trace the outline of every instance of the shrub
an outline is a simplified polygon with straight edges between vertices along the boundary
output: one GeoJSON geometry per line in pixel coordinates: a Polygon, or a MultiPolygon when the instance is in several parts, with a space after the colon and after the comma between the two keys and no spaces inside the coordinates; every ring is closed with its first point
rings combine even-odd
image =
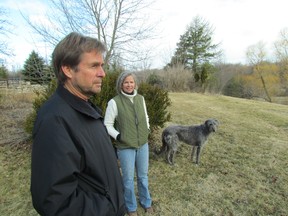
{"type": "Polygon", "coordinates": [[[162,80],[161,80],[160,76],[154,73],[153,73],[149,75],[146,81],[147,83],[154,86],[155,85],[159,86],[163,86],[162,80]]]}
{"type": "MultiPolygon", "coordinates": [[[[151,139],[153,135],[153,131],[158,129],[159,127],[163,127],[165,122],[170,120],[171,114],[166,109],[172,104],[168,96],[168,92],[156,86],[152,86],[146,83],[141,83],[138,90],[140,94],[144,96],[147,107],[149,118],[151,135],[150,137],[151,139]]],[[[117,71],[108,73],[103,81],[101,93],[96,95],[91,98],[92,102],[96,104],[102,109],[104,115],[107,105],[108,101],[116,95],[116,81],[118,76],[121,71],[117,71]]],[[[33,103],[33,111],[27,118],[25,122],[25,131],[32,135],[32,132],[37,113],[37,112],[42,105],[53,93],[56,89],[57,83],[55,79],[50,82],[48,86],[44,91],[40,91],[36,92],[37,95],[33,103]]]]}
{"type": "Polygon", "coordinates": [[[31,135],[33,130],[35,119],[36,121],[36,116],[38,111],[45,101],[53,94],[56,89],[57,85],[57,83],[56,79],[52,79],[50,83],[48,84],[46,89],[41,91],[35,91],[36,95],[36,97],[33,103],[33,110],[28,116],[25,121],[24,127],[25,131],[31,135]]]}
{"type": "Polygon", "coordinates": [[[108,101],[114,97],[117,93],[116,92],[116,82],[118,77],[121,72],[122,71],[115,71],[117,72],[113,72],[107,73],[105,78],[102,83],[101,92],[100,94],[94,95],[91,99],[92,102],[96,104],[102,110],[103,114],[103,116],[106,110],[108,101]]]}
{"type": "Polygon", "coordinates": [[[141,83],[138,90],[139,94],[143,95],[144,96],[147,108],[148,116],[149,116],[150,130],[151,132],[150,139],[153,139],[153,132],[158,129],[164,127],[165,122],[170,121],[171,117],[171,113],[166,109],[170,106],[171,106],[171,101],[168,95],[168,91],[164,90],[161,88],[156,86],[152,86],[146,83],[141,83]]]}
{"type": "Polygon", "coordinates": [[[222,91],[224,95],[229,96],[243,98],[245,97],[244,89],[244,85],[242,81],[242,80],[237,77],[235,79],[235,77],[231,79],[230,79],[224,87],[223,91],[222,91]]]}

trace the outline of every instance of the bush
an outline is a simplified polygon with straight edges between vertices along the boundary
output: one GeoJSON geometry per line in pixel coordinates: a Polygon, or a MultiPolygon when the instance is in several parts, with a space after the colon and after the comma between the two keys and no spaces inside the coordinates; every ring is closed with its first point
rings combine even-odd
{"type": "Polygon", "coordinates": [[[33,109],[32,113],[29,114],[25,121],[24,127],[25,131],[31,135],[32,137],[33,126],[34,128],[34,121],[35,123],[37,113],[40,108],[47,99],[53,94],[57,87],[57,83],[56,79],[52,79],[45,90],[41,91],[35,91],[36,95],[36,97],[33,103],[33,109]]]}
{"type": "Polygon", "coordinates": [[[171,118],[171,113],[167,111],[167,108],[171,105],[171,101],[169,97],[168,96],[168,92],[156,86],[152,86],[146,83],[141,83],[138,90],[139,94],[143,95],[145,99],[146,105],[149,118],[150,127],[151,135],[156,130],[160,128],[164,127],[165,122],[169,121],[171,118]]]}
{"type": "MultiPolygon", "coordinates": [[[[171,114],[166,109],[172,104],[168,96],[168,92],[156,86],[152,86],[146,83],[141,83],[138,90],[140,94],[144,96],[147,107],[149,118],[151,135],[150,136],[151,140],[153,136],[153,131],[163,127],[165,122],[170,120],[171,114]]],[[[96,104],[102,109],[104,115],[107,105],[108,101],[116,95],[116,82],[119,75],[121,71],[117,71],[108,73],[103,81],[101,93],[96,95],[91,98],[92,102],[96,104]]],[[[48,86],[44,91],[40,91],[36,92],[37,96],[33,103],[33,111],[27,118],[25,122],[25,131],[32,135],[32,132],[37,113],[37,112],[44,102],[53,94],[57,87],[57,83],[55,79],[50,82],[48,86]]]]}
{"type": "Polygon", "coordinates": [[[147,83],[153,86],[155,85],[158,86],[162,87],[163,85],[162,81],[159,75],[158,75],[154,73],[153,73],[149,75],[146,81],[147,83]]]}
{"type": "Polygon", "coordinates": [[[101,93],[93,96],[91,99],[91,101],[95,104],[101,109],[103,113],[102,112],[103,116],[106,110],[108,101],[114,97],[117,94],[116,89],[116,82],[118,77],[121,72],[122,71],[115,71],[117,72],[113,72],[107,73],[102,83],[101,93]]]}
{"type": "Polygon", "coordinates": [[[224,95],[228,96],[241,98],[245,98],[244,87],[243,81],[237,77],[235,78],[230,79],[224,87],[223,91],[222,91],[224,95]]]}

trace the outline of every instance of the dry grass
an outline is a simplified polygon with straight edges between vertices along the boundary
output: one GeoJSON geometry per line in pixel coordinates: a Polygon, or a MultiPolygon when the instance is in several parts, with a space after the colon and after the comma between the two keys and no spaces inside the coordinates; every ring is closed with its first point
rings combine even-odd
{"type": "MultiPolygon", "coordinates": [[[[288,145],[288,106],[221,96],[217,95],[208,95],[189,93],[171,93],[172,107],[172,121],[166,124],[200,124],[209,117],[217,118],[221,123],[219,131],[211,136],[202,153],[201,163],[198,167],[189,160],[191,147],[183,144],[175,157],[176,165],[172,167],[166,163],[163,157],[156,157],[151,152],[149,178],[151,191],[156,211],[155,215],[167,216],[184,215],[190,216],[207,215],[288,215],[288,161],[287,157],[288,145]]],[[[8,145],[0,145],[1,173],[0,182],[1,186],[0,215],[37,215],[32,207],[29,189],[30,177],[30,148],[19,148],[8,145]]],[[[158,138],[153,145],[160,147],[160,130],[158,138]]],[[[144,215],[143,210],[139,207],[138,214],[144,215]]]]}
{"type": "Polygon", "coordinates": [[[0,170],[1,174],[0,181],[0,192],[1,196],[0,201],[0,215],[6,216],[7,215],[12,216],[37,215],[31,205],[31,199],[29,190],[30,180],[30,146],[26,142],[28,137],[23,128],[23,124],[26,117],[32,110],[32,102],[35,96],[33,92],[24,92],[7,89],[1,89],[0,94],[0,108],[1,112],[0,119],[1,124],[0,131],[0,170]]]}
{"type": "Polygon", "coordinates": [[[204,149],[200,166],[191,163],[189,159],[191,150],[190,146],[182,145],[181,151],[176,154],[176,166],[168,166],[163,158],[150,160],[150,184],[158,215],[227,215],[288,215],[288,161],[287,157],[288,143],[288,106],[240,99],[222,96],[180,93],[171,93],[173,123],[182,124],[199,124],[209,117],[217,118],[221,123],[219,131],[211,137],[204,149]]]}
{"type": "Polygon", "coordinates": [[[12,89],[0,89],[0,108],[1,112],[0,119],[1,124],[0,131],[0,145],[13,144],[22,142],[29,137],[24,131],[23,127],[24,121],[27,116],[32,110],[32,103],[36,95],[32,92],[26,92],[16,91],[12,89]]]}
{"type": "Polygon", "coordinates": [[[31,199],[29,188],[30,184],[30,148],[27,147],[25,148],[13,145],[6,145],[0,147],[0,162],[1,160],[0,170],[1,174],[0,181],[1,186],[0,191],[1,195],[0,202],[0,215],[5,216],[20,216],[37,215],[36,211],[32,208],[31,199]]]}

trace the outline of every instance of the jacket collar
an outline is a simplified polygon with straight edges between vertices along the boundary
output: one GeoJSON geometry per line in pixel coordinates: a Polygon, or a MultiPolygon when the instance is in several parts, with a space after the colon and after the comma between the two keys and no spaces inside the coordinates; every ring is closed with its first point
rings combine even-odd
{"type": "Polygon", "coordinates": [[[90,100],[86,101],[74,95],[66,89],[65,89],[63,85],[59,85],[56,91],[58,95],[74,109],[84,114],[92,117],[96,119],[103,118],[101,109],[94,105],[90,100]]]}

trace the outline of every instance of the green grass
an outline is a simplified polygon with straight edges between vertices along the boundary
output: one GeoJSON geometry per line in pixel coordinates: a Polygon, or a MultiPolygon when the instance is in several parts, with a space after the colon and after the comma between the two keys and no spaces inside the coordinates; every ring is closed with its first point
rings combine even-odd
{"type": "MultiPolygon", "coordinates": [[[[219,130],[211,136],[202,152],[201,163],[198,167],[190,161],[191,147],[183,144],[177,153],[175,158],[176,166],[171,166],[166,163],[163,157],[157,157],[151,153],[150,158],[149,180],[151,193],[156,211],[155,215],[163,216],[188,215],[194,216],[203,215],[238,215],[274,215],[278,216],[288,215],[288,106],[264,102],[240,99],[216,95],[207,95],[192,93],[170,93],[172,118],[167,124],[201,124],[208,118],[217,118],[220,122],[219,130]]],[[[0,182],[1,186],[0,215],[37,215],[33,209],[29,190],[30,178],[30,152],[29,148],[22,149],[9,146],[0,146],[0,153],[1,164],[0,169],[1,173],[0,182]]],[[[161,144],[160,138],[161,130],[151,147],[157,146],[159,148],[161,144]]],[[[138,207],[138,214],[144,215],[142,209],[138,207]]]]}

